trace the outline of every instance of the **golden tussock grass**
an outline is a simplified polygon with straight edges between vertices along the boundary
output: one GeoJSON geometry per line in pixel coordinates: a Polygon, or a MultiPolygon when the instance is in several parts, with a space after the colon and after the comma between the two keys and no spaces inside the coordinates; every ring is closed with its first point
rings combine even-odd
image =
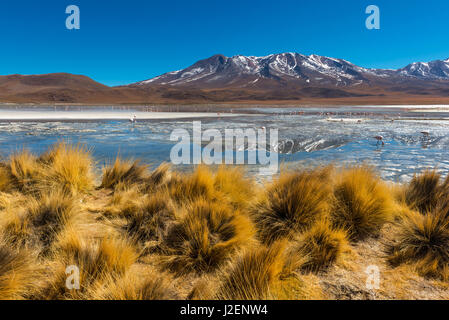
{"type": "Polygon", "coordinates": [[[101,183],[100,187],[105,188],[113,188],[120,184],[127,186],[134,184],[142,183],[148,176],[148,165],[141,165],[139,161],[131,161],[129,160],[125,161],[117,157],[113,165],[104,168],[103,171],[102,183],[101,183]]]}
{"type": "Polygon", "coordinates": [[[233,210],[226,206],[200,199],[186,207],[184,216],[170,228],[167,235],[162,244],[165,255],[165,265],[171,270],[177,273],[194,272],[210,272],[219,266],[229,258],[235,251],[244,247],[251,243],[253,238],[254,230],[252,223],[249,218],[233,210]]]}
{"type": "Polygon", "coordinates": [[[215,189],[222,193],[227,201],[229,203],[236,209],[246,209],[250,201],[255,195],[258,189],[253,180],[245,177],[243,170],[237,167],[232,167],[228,168],[222,165],[215,174],[214,179],[214,185],[215,189]]]}
{"type": "Polygon", "coordinates": [[[7,170],[6,174],[11,177],[12,185],[19,190],[26,193],[34,193],[46,191],[52,188],[60,188],[73,194],[88,192],[93,187],[93,175],[92,170],[93,162],[89,151],[84,147],[80,145],[74,146],[64,142],[60,142],[38,158],[27,150],[12,155],[7,166],[7,170]]]}
{"type": "Polygon", "coordinates": [[[46,153],[42,155],[39,159],[43,166],[42,175],[43,184],[49,185],[47,188],[60,188],[66,192],[74,194],[84,193],[92,189],[93,185],[93,161],[91,157],[90,151],[80,144],[74,146],[61,141],[46,153]]]}
{"type": "Polygon", "coordinates": [[[21,191],[29,191],[38,180],[40,172],[36,156],[27,150],[22,150],[24,151],[11,155],[8,167],[12,178],[12,182],[15,187],[21,191]]]}
{"type": "Polygon", "coordinates": [[[0,300],[23,299],[27,297],[37,286],[41,271],[37,265],[35,258],[35,254],[30,250],[12,248],[9,243],[9,239],[5,236],[1,234],[0,239],[0,300]]]}
{"type": "Polygon", "coordinates": [[[161,165],[154,170],[153,170],[149,176],[146,180],[144,184],[145,191],[150,192],[157,190],[157,188],[161,186],[166,184],[170,177],[170,168],[171,168],[170,164],[166,163],[162,163],[161,165]]]}
{"type": "Polygon", "coordinates": [[[0,192],[6,192],[11,190],[13,186],[12,176],[10,172],[6,166],[4,165],[0,165],[0,192]]]}
{"type": "MultiPolygon", "coordinates": [[[[259,246],[249,248],[234,258],[228,265],[223,267],[216,277],[217,285],[211,286],[211,281],[207,279],[197,284],[190,293],[189,298],[196,299],[241,300],[274,300],[293,300],[316,299],[323,299],[324,296],[319,285],[316,276],[301,275],[290,269],[292,260],[292,257],[288,257],[287,245],[287,241],[277,241],[269,246],[259,246]]],[[[294,256],[301,261],[301,257],[294,256]]],[[[298,261],[294,265],[301,265],[298,261]]]]}
{"type": "Polygon", "coordinates": [[[262,241],[266,243],[270,243],[282,238],[291,238],[296,233],[304,231],[328,214],[330,207],[330,197],[332,190],[331,186],[326,178],[330,173],[330,168],[320,168],[315,170],[307,171],[295,172],[283,174],[269,186],[267,188],[262,198],[254,207],[253,212],[253,216],[258,228],[259,235],[262,241]]]}
{"type": "Polygon", "coordinates": [[[331,211],[331,221],[335,227],[345,229],[352,240],[359,240],[371,235],[376,235],[384,223],[388,222],[391,218],[393,213],[393,199],[390,189],[380,179],[371,168],[362,166],[342,171],[336,178],[334,189],[334,194],[335,198],[333,207],[331,211]]]}
{"type": "Polygon", "coordinates": [[[412,208],[422,213],[425,213],[434,209],[435,209],[441,199],[449,195],[449,179],[447,179],[443,182],[439,173],[435,170],[427,170],[418,175],[415,175],[405,189],[405,202],[412,208]]]}
{"type": "Polygon", "coordinates": [[[298,261],[298,259],[301,263],[298,267],[303,270],[317,272],[328,268],[340,259],[348,247],[346,231],[334,229],[327,220],[323,219],[318,222],[303,234],[299,235],[297,240],[292,245],[289,251],[291,257],[298,261]],[[296,256],[302,257],[302,260],[299,260],[296,256]]]}
{"type": "Polygon", "coordinates": [[[1,198],[2,206],[2,210],[0,216],[0,229],[3,234],[7,237],[9,244],[13,247],[17,248],[24,247],[29,241],[33,235],[31,228],[30,222],[28,218],[28,212],[27,208],[25,204],[19,205],[15,203],[11,198],[2,195],[1,198]]]}
{"type": "Polygon", "coordinates": [[[133,210],[130,210],[126,217],[127,222],[125,228],[130,237],[143,243],[151,241],[156,245],[160,243],[164,237],[166,237],[170,226],[176,221],[176,210],[171,200],[166,192],[160,191],[160,192],[144,197],[133,210]]]}
{"type": "Polygon", "coordinates": [[[89,299],[98,300],[173,300],[178,299],[178,296],[173,288],[171,284],[172,280],[169,275],[158,272],[154,270],[142,270],[143,276],[137,273],[128,273],[119,278],[108,276],[101,282],[98,283],[89,290],[88,297],[89,299]]]}
{"type": "Polygon", "coordinates": [[[43,254],[48,253],[55,238],[63,229],[79,220],[83,219],[75,204],[75,199],[71,196],[57,189],[51,192],[40,194],[38,198],[29,197],[27,202],[21,207],[16,206],[12,206],[3,211],[3,216],[0,220],[2,231],[9,239],[12,245],[19,247],[32,247],[43,254]]]}
{"type": "MultiPolygon", "coordinates": [[[[95,164],[88,149],[61,142],[39,157],[25,150],[0,163],[0,299],[97,299],[120,300],[199,299],[322,299],[333,293],[337,297],[360,296],[349,281],[359,281],[362,276],[356,274],[360,264],[382,264],[388,277],[398,269],[417,270],[414,277],[433,289],[434,281],[449,281],[449,182],[430,170],[418,175],[407,185],[388,185],[379,178],[372,169],[364,166],[337,170],[332,167],[290,171],[281,174],[270,182],[256,180],[237,167],[198,167],[190,173],[175,172],[169,164],[163,164],[154,170],[136,161],[117,160],[105,169],[101,178],[93,176],[95,164]],[[80,270],[80,290],[72,290],[67,287],[68,268],[75,265],[80,270]],[[362,257],[366,248],[379,251],[376,256],[362,257]],[[387,229],[391,231],[384,239],[374,237],[387,229]],[[341,280],[340,274],[351,275],[341,280]]],[[[407,293],[398,289],[402,297],[407,293]]]]}
{"type": "Polygon", "coordinates": [[[183,204],[194,201],[198,199],[207,199],[211,201],[217,200],[217,193],[214,187],[214,178],[212,173],[206,166],[198,166],[194,172],[192,173],[182,175],[180,174],[173,174],[167,185],[170,196],[179,204],[183,204]]]}
{"type": "Polygon", "coordinates": [[[395,243],[389,246],[389,255],[388,260],[394,265],[398,265],[404,263],[411,263],[415,265],[419,273],[425,276],[436,277],[441,278],[445,280],[449,279],[449,217],[448,212],[449,208],[447,204],[443,207],[435,209],[423,215],[417,212],[411,212],[400,222],[399,231],[395,243]]]}
{"type": "Polygon", "coordinates": [[[36,294],[36,298],[41,299],[81,299],[86,298],[92,288],[96,286],[101,282],[111,278],[117,279],[126,274],[126,271],[136,262],[138,255],[134,247],[126,239],[104,238],[96,240],[90,238],[90,241],[80,238],[76,230],[71,229],[60,235],[56,248],[53,252],[52,260],[49,264],[49,269],[50,279],[42,289],[36,294]],[[79,270],[79,278],[80,290],[74,290],[67,288],[67,267],[76,266],[79,270]]]}
{"type": "Polygon", "coordinates": [[[126,217],[130,215],[134,212],[138,210],[138,207],[141,201],[144,196],[139,189],[135,186],[128,188],[124,187],[117,190],[113,193],[106,206],[101,210],[104,215],[108,217],[113,218],[126,217]]]}
{"type": "Polygon", "coordinates": [[[229,270],[223,275],[223,279],[215,295],[214,299],[225,300],[248,300],[269,299],[271,296],[271,290],[279,280],[284,268],[285,259],[284,254],[285,242],[276,242],[269,247],[261,246],[247,251],[239,257],[233,263],[229,270]]]}
{"type": "Polygon", "coordinates": [[[246,178],[241,168],[229,166],[230,167],[221,166],[214,171],[203,165],[199,165],[193,172],[181,174],[175,172],[171,172],[162,187],[168,191],[169,195],[178,206],[184,206],[199,199],[203,199],[212,202],[217,202],[243,212],[247,212],[253,198],[256,193],[258,188],[252,179],[246,178]]]}
{"type": "Polygon", "coordinates": [[[59,232],[60,232],[68,225],[70,225],[79,213],[79,212],[75,206],[75,200],[69,195],[60,190],[55,190],[55,191],[43,194],[36,200],[32,201],[29,206],[27,219],[29,220],[29,225],[33,229],[32,233],[37,236],[44,250],[48,249],[59,232]]]}

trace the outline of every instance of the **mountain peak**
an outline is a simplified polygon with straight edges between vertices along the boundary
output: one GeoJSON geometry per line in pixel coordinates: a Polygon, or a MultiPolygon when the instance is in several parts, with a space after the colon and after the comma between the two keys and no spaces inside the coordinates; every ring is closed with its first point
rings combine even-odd
{"type": "Polygon", "coordinates": [[[262,56],[253,56],[235,55],[229,58],[220,53],[199,61],[185,69],[164,74],[154,78],[131,85],[132,86],[159,85],[167,85],[175,87],[204,88],[263,88],[316,86],[323,87],[339,87],[370,86],[385,82],[396,83],[414,79],[427,80],[449,80],[449,59],[429,62],[415,62],[399,70],[369,69],[357,66],[346,60],[312,54],[307,56],[299,53],[287,52],[262,56]]]}

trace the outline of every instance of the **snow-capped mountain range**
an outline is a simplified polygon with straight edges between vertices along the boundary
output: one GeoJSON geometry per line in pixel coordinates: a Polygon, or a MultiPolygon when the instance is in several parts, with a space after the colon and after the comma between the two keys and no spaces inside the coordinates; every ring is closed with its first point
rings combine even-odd
{"type": "Polygon", "coordinates": [[[416,62],[397,70],[363,68],[345,60],[315,55],[304,55],[296,53],[282,53],[260,57],[239,55],[231,57],[220,55],[215,55],[207,59],[199,61],[185,69],[167,73],[151,79],[129,85],[135,87],[167,86],[205,89],[210,88],[274,88],[278,85],[284,87],[311,86],[318,87],[341,87],[378,86],[416,82],[449,82],[449,60],[438,60],[426,63],[422,62],[416,62]]]}
{"type": "Polygon", "coordinates": [[[207,59],[199,61],[185,69],[167,73],[151,79],[123,86],[108,87],[85,76],[64,73],[35,75],[12,75],[0,76],[0,103],[50,103],[103,104],[146,104],[157,103],[161,104],[234,103],[293,103],[326,105],[331,104],[449,104],[449,59],[429,62],[416,62],[397,70],[363,68],[345,60],[313,55],[308,56],[296,53],[281,53],[262,57],[242,56],[227,57],[222,55],[215,55],[207,59]]]}

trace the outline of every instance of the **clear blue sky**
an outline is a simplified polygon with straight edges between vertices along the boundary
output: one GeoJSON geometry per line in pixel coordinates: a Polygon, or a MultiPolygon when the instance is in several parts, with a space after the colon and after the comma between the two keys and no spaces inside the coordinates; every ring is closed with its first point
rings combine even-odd
{"type": "Polygon", "coordinates": [[[288,52],[311,53],[345,59],[364,67],[397,68],[414,61],[425,61],[449,58],[449,0],[443,0],[282,0],[228,0],[224,1],[208,0],[28,0],[5,1],[0,1],[0,74],[35,74],[57,72],[67,72],[87,75],[98,81],[110,85],[124,84],[150,78],[159,74],[187,67],[198,60],[219,53],[229,56],[238,54],[249,55],[266,55],[272,53],[288,52]],[[381,12],[381,30],[366,30],[365,25],[365,8],[371,4],[379,5],[381,12]],[[65,9],[70,4],[79,5],[81,12],[81,30],[66,30],[65,25],[66,16],[65,9]]]}

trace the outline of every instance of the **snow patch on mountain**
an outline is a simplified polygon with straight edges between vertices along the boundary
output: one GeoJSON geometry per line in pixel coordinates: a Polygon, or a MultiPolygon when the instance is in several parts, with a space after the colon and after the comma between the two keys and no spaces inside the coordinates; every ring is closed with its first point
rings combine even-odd
{"type": "Polygon", "coordinates": [[[321,56],[313,54],[309,56],[290,52],[289,53],[273,54],[261,57],[237,55],[232,57],[226,57],[222,55],[216,55],[204,60],[199,61],[193,65],[185,69],[167,73],[145,81],[139,82],[135,85],[155,84],[176,86],[201,84],[201,83],[217,87],[241,83],[241,86],[259,85],[262,79],[289,82],[295,82],[306,85],[347,86],[358,86],[372,82],[393,79],[400,81],[410,79],[449,80],[449,59],[429,62],[415,62],[399,70],[377,69],[371,69],[360,67],[342,59],[321,56]]]}

